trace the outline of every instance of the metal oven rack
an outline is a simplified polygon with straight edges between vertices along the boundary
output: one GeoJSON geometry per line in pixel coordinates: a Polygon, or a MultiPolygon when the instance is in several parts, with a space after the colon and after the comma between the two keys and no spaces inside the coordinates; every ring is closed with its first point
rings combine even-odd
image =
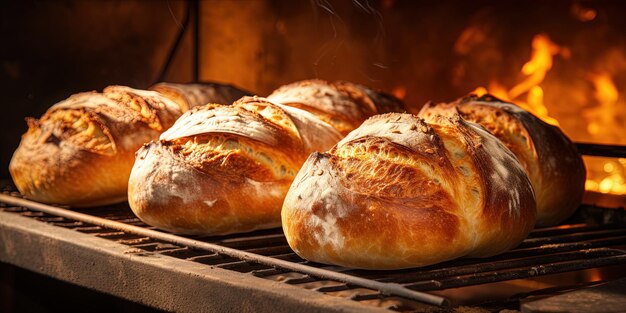
{"type": "MultiPolygon", "coordinates": [[[[626,229],[626,212],[622,209],[609,209],[591,205],[582,205],[576,216],[561,226],[537,229],[516,249],[491,258],[455,260],[427,267],[392,271],[366,271],[313,263],[299,258],[289,247],[280,229],[216,237],[183,237],[159,231],[143,223],[134,216],[126,204],[74,211],[24,200],[8,186],[0,196],[0,260],[71,282],[165,310],[186,311],[244,311],[253,307],[255,311],[277,312],[346,311],[363,312],[436,310],[436,306],[445,306],[451,304],[440,291],[609,266],[626,267],[626,229]]],[[[581,151],[589,155],[625,156],[623,147],[579,145],[581,151]]],[[[519,300],[531,294],[520,294],[507,300],[508,305],[519,308],[519,300]]],[[[565,290],[573,286],[560,286],[565,290]]]]}

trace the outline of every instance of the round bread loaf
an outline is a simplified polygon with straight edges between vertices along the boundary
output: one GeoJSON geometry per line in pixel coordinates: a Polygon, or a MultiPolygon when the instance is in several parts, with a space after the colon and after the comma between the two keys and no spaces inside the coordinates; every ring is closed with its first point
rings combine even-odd
{"type": "Polygon", "coordinates": [[[342,138],[342,133],[353,129],[367,117],[380,111],[402,108],[402,103],[394,98],[351,83],[330,83],[319,80],[307,80],[280,87],[268,99],[246,97],[229,106],[208,105],[191,111],[180,118],[173,127],[162,135],[159,141],[148,144],[139,151],[129,182],[129,202],[136,215],[148,224],[176,233],[209,235],[235,233],[280,226],[280,210],[286,193],[301,165],[311,152],[328,150],[342,138]]]}
{"type": "Polygon", "coordinates": [[[130,176],[128,193],[129,203],[134,213],[146,223],[175,233],[192,234],[225,234],[280,226],[280,210],[284,196],[300,166],[312,151],[330,149],[342,136],[332,127],[306,111],[273,103],[259,97],[244,97],[231,106],[209,105],[195,108],[182,116],[173,127],[161,135],[160,140],[146,145],[138,151],[135,165],[130,176]]]}
{"type": "Polygon", "coordinates": [[[431,116],[442,115],[451,116],[459,114],[463,119],[480,124],[504,143],[517,157],[527,173],[533,186],[537,202],[537,226],[549,226],[558,224],[573,214],[580,204],[583,196],[586,173],[584,163],[575,146],[559,128],[548,124],[530,113],[511,103],[507,103],[489,95],[479,97],[471,95],[450,103],[433,104],[429,103],[423,107],[418,115],[428,120],[431,116]]]}
{"type": "Polygon", "coordinates": [[[498,140],[478,125],[458,118],[452,119],[441,117],[429,124],[414,115],[392,113],[371,117],[327,153],[313,153],[300,170],[286,196],[282,211],[282,225],[289,244],[296,253],[307,260],[355,268],[374,269],[396,269],[423,266],[465,256],[482,257],[495,255],[518,245],[528,234],[533,227],[535,219],[535,200],[529,180],[515,156],[498,140]]]}
{"type": "Polygon", "coordinates": [[[161,82],[150,87],[149,89],[156,91],[176,102],[184,112],[196,106],[205,105],[210,103],[229,104],[245,96],[250,95],[249,93],[232,86],[218,83],[204,82],[206,83],[182,84],[161,82]]]}
{"type": "Polygon", "coordinates": [[[27,119],[29,128],[12,158],[9,169],[18,190],[28,198],[38,201],[80,207],[88,207],[120,202],[126,199],[129,174],[135,161],[134,154],[144,143],[154,140],[176,120],[183,112],[199,103],[222,101],[230,103],[244,94],[232,87],[215,84],[193,84],[189,85],[162,83],[152,87],[162,92],[139,90],[121,86],[106,87],[102,93],[90,92],[76,94],[54,105],[38,120],[31,118],[27,119]]]}
{"type": "Polygon", "coordinates": [[[383,92],[375,91],[364,86],[347,82],[336,82],[332,83],[317,79],[301,81],[282,86],[273,92],[267,99],[275,103],[279,103],[293,107],[300,108],[314,114],[319,118],[335,128],[344,136],[357,127],[366,119],[372,115],[391,112],[400,112],[405,111],[403,103],[397,99],[383,92]]]}
{"type": "Polygon", "coordinates": [[[139,90],[121,86],[109,86],[102,93],[90,92],[76,94],[54,105],[39,119],[27,119],[29,127],[11,161],[9,168],[17,189],[28,198],[37,201],[83,207],[95,206],[123,201],[126,197],[127,182],[134,160],[134,153],[144,143],[158,137],[161,132],[171,126],[182,113],[176,103],[154,91],[139,90]]]}

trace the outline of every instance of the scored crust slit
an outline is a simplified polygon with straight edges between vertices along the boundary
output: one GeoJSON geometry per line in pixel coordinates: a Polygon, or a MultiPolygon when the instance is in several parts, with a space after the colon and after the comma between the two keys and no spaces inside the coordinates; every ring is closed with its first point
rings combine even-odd
{"type": "Polygon", "coordinates": [[[92,92],[78,93],[52,106],[40,119],[27,118],[28,128],[12,158],[9,168],[15,184],[19,191],[28,198],[37,201],[80,207],[89,207],[125,201],[127,194],[128,178],[134,162],[134,154],[144,143],[157,138],[164,130],[168,129],[183,112],[206,99],[198,96],[187,96],[188,93],[222,95],[220,99],[229,100],[229,95],[242,96],[231,87],[226,86],[195,84],[190,86],[178,84],[160,84],[158,89],[170,88],[169,92],[162,94],[155,91],[141,90],[123,86],[108,86],[102,93],[92,92]]]}
{"type": "Polygon", "coordinates": [[[282,211],[282,224],[288,243],[296,253],[307,260],[355,268],[374,269],[397,269],[428,265],[464,256],[483,257],[494,255],[515,247],[525,238],[533,227],[535,218],[535,200],[530,182],[514,155],[494,137],[479,125],[456,118],[437,117],[428,123],[414,115],[390,113],[371,117],[328,152],[312,154],[300,170],[286,196],[282,211]]]}
{"type": "Polygon", "coordinates": [[[576,147],[558,127],[550,125],[514,104],[505,102],[489,95],[479,97],[471,95],[450,103],[428,104],[424,106],[418,115],[426,119],[439,115],[453,116],[458,115],[466,120],[480,124],[500,140],[516,155],[529,177],[534,189],[537,201],[537,221],[536,226],[550,226],[558,224],[573,214],[582,201],[586,174],[584,162],[576,147]]]}
{"type": "Polygon", "coordinates": [[[133,212],[146,223],[175,233],[210,235],[243,232],[280,226],[280,212],[284,197],[299,169],[311,152],[328,150],[341,139],[343,135],[371,115],[388,110],[402,108],[402,104],[396,99],[351,83],[330,83],[319,80],[308,80],[281,87],[267,98],[245,97],[228,106],[208,105],[193,109],[179,118],[173,127],[161,135],[160,140],[149,143],[139,150],[129,181],[128,199],[133,212]]]}

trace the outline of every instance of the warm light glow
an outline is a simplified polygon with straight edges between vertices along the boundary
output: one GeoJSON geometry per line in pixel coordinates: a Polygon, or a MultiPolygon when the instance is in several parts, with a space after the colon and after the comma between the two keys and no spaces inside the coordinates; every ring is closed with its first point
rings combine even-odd
{"type": "Polygon", "coordinates": [[[523,81],[515,86],[509,91],[509,95],[511,98],[515,98],[528,91],[535,86],[538,86],[544,79],[548,71],[552,68],[553,60],[553,56],[559,52],[559,47],[555,44],[545,35],[536,35],[532,41],[532,50],[531,59],[523,65],[521,72],[528,77],[523,81]]]}
{"type": "Polygon", "coordinates": [[[587,8],[578,3],[574,3],[571,8],[571,12],[572,16],[582,22],[589,22],[593,20],[597,17],[597,11],[591,8],[587,8]]]}
{"type": "Polygon", "coordinates": [[[610,75],[606,73],[599,74],[593,75],[592,74],[591,79],[595,87],[595,96],[598,101],[604,106],[611,106],[615,105],[618,99],[618,92],[616,87],[610,75]]]}
{"type": "Polygon", "coordinates": [[[620,123],[616,120],[618,105],[619,94],[615,84],[611,75],[607,73],[597,73],[589,75],[589,79],[594,87],[594,96],[598,104],[598,105],[585,110],[584,115],[587,119],[589,121],[587,129],[590,134],[605,138],[611,135],[611,133],[615,131],[614,126],[620,123]]]}
{"type": "Polygon", "coordinates": [[[509,97],[508,92],[505,87],[495,82],[490,83],[489,92],[490,93],[498,98],[499,98],[506,101],[512,101],[509,97]]]}
{"type": "Polygon", "coordinates": [[[558,121],[548,115],[548,110],[544,103],[544,89],[540,86],[553,64],[553,57],[560,52],[561,48],[550,40],[548,36],[543,34],[539,34],[534,37],[531,44],[532,48],[531,59],[522,66],[521,73],[527,77],[511,88],[508,89],[496,82],[491,82],[489,88],[479,87],[472,91],[477,94],[484,94],[483,90],[503,100],[512,102],[529,111],[551,125],[558,125],[558,121]],[[525,101],[520,97],[526,93],[525,101]]]}
{"type": "Polygon", "coordinates": [[[470,93],[477,95],[479,97],[484,95],[488,93],[488,92],[486,88],[481,86],[482,87],[478,87],[473,91],[470,93]]]}
{"type": "Polygon", "coordinates": [[[406,96],[406,87],[404,86],[398,86],[392,89],[392,93],[395,97],[399,99],[404,100],[406,96]]]}
{"type": "Polygon", "coordinates": [[[599,186],[598,182],[595,181],[590,179],[587,179],[585,183],[585,190],[599,191],[599,186]]]}
{"type": "Polygon", "coordinates": [[[590,134],[594,135],[599,133],[600,132],[600,128],[598,124],[594,122],[592,122],[587,125],[587,130],[590,134]]]}
{"type": "Polygon", "coordinates": [[[599,191],[603,193],[607,193],[611,191],[614,183],[612,179],[610,177],[606,177],[600,182],[599,187],[599,191]]]}
{"type": "Polygon", "coordinates": [[[626,194],[626,181],[625,177],[626,171],[626,159],[620,158],[617,162],[613,161],[605,162],[602,168],[604,173],[593,172],[591,177],[588,178],[585,185],[586,189],[596,191],[603,193],[622,194],[626,194]]]}
{"type": "Polygon", "coordinates": [[[626,181],[625,183],[624,178],[621,174],[617,173],[610,176],[604,178],[600,183],[598,187],[598,190],[603,193],[607,193],[622,194],[626,193],[626,181]]]}
{"type": "MultiPolygon", "coordinates": [[[[502,100],[512,102],[529,111],[546,122],[558,126],[558,121],[549,115],[548,109],[544,102],[547,92],[559,92],[559,89],[554,89],[554,83],[549,85],[551,89],[547,90],[542,84],[552,68],[555,55],[559,56],[568,61],[572,53],[568,47],[562,47],[554,43],[547,35],[539,34],[533,38],[531,45],[532,49],[529,60],[523,64],[520,70],[521,79],[511,87],[493,79],[487,87],[480,86],[471,92],[480,96],[489,93],[502,100]]],[[[591,142],[598,141],[619,142],[623,140],[620,128],[621,122],[618,118],[621,108],[620,95],[612,73],[599,71],[591,71],[585,77],[593,88],[587,95],[587,99],[582,102],[590,105],[583,109],[583,119],[580,129],[587,132],[591,142]]],[[[615,194],[626,194],[626,159],[612,160],[608,161],[585,158],[588,173],[585,185],[586,190],[615,194]]],[[[589,20],[595,18],[596,11],[577,6],[577,16],[582,20],[589,20]]]]}
{"type": "MultiPolygon", "coordinates": [[[[609,73],[603,72],[589,75],[589,80],[592,84],[594,88],[594,97],[598,105],[584,111],[584,116],[588,120],[587,129],[588,133],[599,138],[610,138],[616,131],[616,127],[621,123],[616,119],[618,108],[619,93],[612,76],[609,73]]],[[[626,194],[626,160],[621,158],[616,162],[614,161],[606,162],[599,167],[592,164],[588,164],[588,178],[586,184],[586,189],[603,193],[622,194],[626,194]]]]}

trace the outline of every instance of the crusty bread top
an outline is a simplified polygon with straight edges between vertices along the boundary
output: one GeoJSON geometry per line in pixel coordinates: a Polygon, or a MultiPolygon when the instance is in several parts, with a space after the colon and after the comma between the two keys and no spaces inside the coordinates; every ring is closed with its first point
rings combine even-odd
{"type": "Polygon", "coordinates": [[[294,176],[310,152],[328,149],[341,138],[340,134],[331,126],[318,119],[312,114],[302,110],[272,103],[261,97],[245,97],[229,106],[213,104],[194,108],[186,113],[168,130],[160,136],[161,143],[172,146],[172,151],[179,153],[189,164],[203,171],[211,171],[211,164],[220,160],[222,166],[226,159],[235,160],[234,153],[247,156],[238,164],[233,164],[233,170],[246,171],[240,167],[253,167],[250,160],[266,165],[271,170],[273,179],[278,179],[287,174],[294,176]]]}
{"type": "Polygon", "coordinates": [[[390,113],[394,112],[398,113],[407,112],[403,102],[397,98],[385,92],[380,90],[376,90],[363,85],[351,83],[349,82],[339,81],[334,84],[342,86],[340,85],[347,86],[344,88],[356,88],[363,92],[369,99],[375,107],[377,114],[390,113]]]}
{"type": "Polygon", "coordinates": [[[176,102],[184,112],[196,106],[205,105],[210,103],[229,104],[242,97],[249,95],[250,93],[242,90],[230,85],[224,84],[207,82],[188,84],[182,84],[162,82],[154,85],[149,88],[162,94],[176,102]]]}
{"type": "Polygon", "coordinates": [[[428,104],[423,107],[418,115],[427,119],[435,115],[442,115],[451,116],[458,115],[467,120],[480,124],[504,143],[516,156],[528,174],[535,189],[538,205],[538,225],[546,226],[555,224],[561,221],[572,213],[580,203],[584,190],[585,170],[583,161],[575,146],[559,128],[544,122],[529,112],[511,103],[505,102],[490,95],[479,96],[469,95],[450,103],[428,104]]]}
{"type": "Polygon", "coordinates": [[[134,161],[134,154],[144,143],[157,138],[161,131],[171,126],[181,113],[178,105],[171,100],[154,91],[146,91],[120,86],[109,86],[102,93],[88,92],[76,94],[50,107],[40,119],[27,118],[28,128],[13,156],[9,168],[14,182],[22,194],[31,199],[43,202],[85,207],[121,202],[126,196],[128,178],[134,161]]]}
{"type": "Polygon", "coordinates": [[[34,136],[42,135],[43,140],[66,140],[94,153],[112,155],[119,149],[126,150],[135,150],[140,144],[133,139],[138,130],[134,124],[138,123],[157,132],[161,131],[172,125],[181,112],[174,102],[154,91],[139,90],[122,86],[108,86],[102,93],[90,92],[78,93],[54,105],[38,120],[31,118],[27,120],[29,127],[27,134],[34,136]]]}
{"type": "MultiPolygon", "coordinates": [[[[510,208],[508,214],[519,215],[519,195],[517,189],[509,186],[524,186],[526,175],[510,175],[510,171],[519,171],[521,168],[514,154],[496,138],[479,125],[457,117],[431,116],[427,122],[410,114],[389,113],[372,117],[338,143],[331,152],[344,158],[351,157],[352,149],[345,150],[356,143],[363,144],[363,140],[370,141],[372,137],[393,143],[395,152],[391,153],[392,159],[396,155],[412,166],[416,166],[436,177],[451,177],[460,172],[465,175],[474,171],[480,183],[484,199],[482,205],[473,204],[477,207],[482,207],[485,213],[503,206],[510,208]],[[468,164],[454,165],[464,159],[474,160],[475,165],[468,164]],[[439,166],[426,168],[423,165],[425,159],[439,166]],[[462,146],[452,145],[459,139],[449,138],[460,136],[462,146]],[[509,197],[497,197],[502,192],[511,193],[509,197]],[[509,199],[506,204],[496,203],[501,199],[509,199]]],[[[389,158],[390,154],[382,154],[378,157],[389,158]]],[[[448,188],[453,188],[456,182],[452,181],[448,188]]],[[[471,206],[473,202],[468,198],[467,205],[471,206]]],[[[467,197],[462,191],[457,196],[467,197]]],[[[448,194],[456,194],[450,189],[448,194]]],[[[494,215],[501,216],[498,211],[494,215]]],[[[373,153],[378,154],[380,150],[373,153]]]]}
{"type": "Polygon", "coordinates": [[[318,79],[313,80],[305,80],[282,86],[267,97],[269,101],[302,109],[308,111],[332,126],[344,135],[360,125],[365,119],[375,114],[387,112],[391,110],[402,110],[403,106],[400,101],[390,96],[381,94],[362,86],[346,82],[331,83],[318,79]]]}
{"type": "Polygon", "coordinates": [[[499,253],[518,245],[533,227],[535,216],[535,200],[529,180],[515,156],[492,135],[478,125],[458,118],[436,117],[428,123],[414,115],[391,113],[371,117],[328,152],[311,154],[296,177],[285,199],[282,212],[283,228],[290,245],[300,256],[313,261],[358,268],[381,269],[403,268],[427,265],[463,256],[485,257],[499,253]]]}

